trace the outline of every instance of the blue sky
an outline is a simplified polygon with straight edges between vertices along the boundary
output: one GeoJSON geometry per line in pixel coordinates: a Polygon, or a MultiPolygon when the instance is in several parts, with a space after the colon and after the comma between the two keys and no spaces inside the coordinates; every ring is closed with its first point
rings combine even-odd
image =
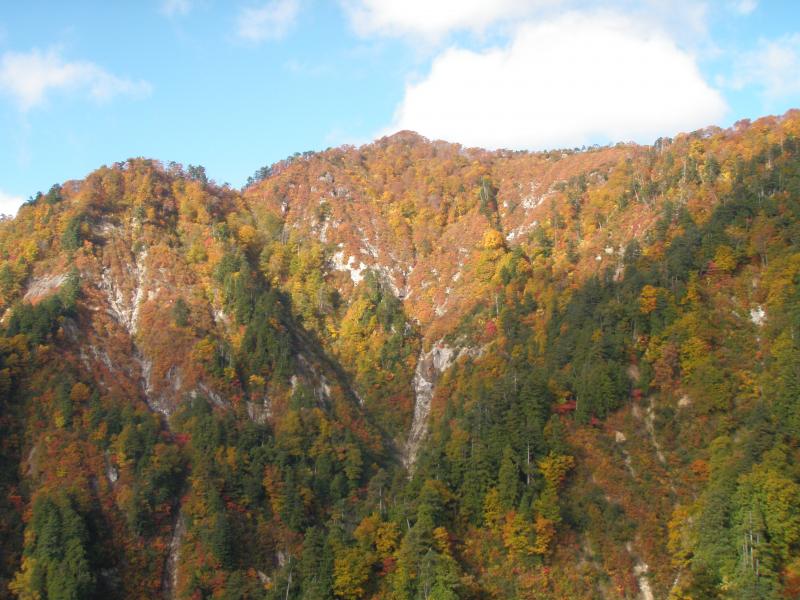
{"type": "Polygon", "coordinates": [[[481,146],[537,149],[630,140],[648,143],[659,137],[714,124],[727,126],[739,119],[779,113],[800,105],[800,10],[796,1],[738,0],[307,0],[143,0],[139,2],[32,2],[2,3],[0,15],[0,212],[13,213],[23,199],[57,182],[82,177],[99,166],[137,155],[204,166],[215,181],[240,186],[256,169],[293,153],[347,143],[360,144],[402,128],[414,129],[429,137],[481,146]]]}

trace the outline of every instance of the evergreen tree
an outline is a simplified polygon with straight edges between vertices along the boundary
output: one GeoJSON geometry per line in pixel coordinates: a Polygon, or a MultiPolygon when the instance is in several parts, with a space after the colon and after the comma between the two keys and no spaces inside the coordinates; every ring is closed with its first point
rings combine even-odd
{"type": "Polygon", "coordinates": [[[519,468],[516,462],[512,449],[507,445],[503,452],[503,455],[498,476],[498,490],[501,504],[505,510],[510,510],[516,507],[520,491],[519,468]]]}

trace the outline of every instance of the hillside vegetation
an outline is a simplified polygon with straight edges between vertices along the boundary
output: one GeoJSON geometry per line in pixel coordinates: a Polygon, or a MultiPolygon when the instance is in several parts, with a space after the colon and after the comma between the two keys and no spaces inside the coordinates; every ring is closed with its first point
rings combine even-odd
{"type": "Polygon", "coordinates": [[[450,599],[575,598],[800,599],[800,114],[791,113],[636,145],[535,153],[471,149],[402,132],[367,145],[297,155],[259,170],[242,192],[209,181],[203,168],[133,158],[39,193],[0,226],[0,598],[45,599],[111,598],[450,599]]]}

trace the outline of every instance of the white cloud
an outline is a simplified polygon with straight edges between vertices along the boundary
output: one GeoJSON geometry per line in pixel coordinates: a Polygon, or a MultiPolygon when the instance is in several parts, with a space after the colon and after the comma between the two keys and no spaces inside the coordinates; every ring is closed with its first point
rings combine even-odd
{"type": "Polygon", "coordinates": [[[732,3],[732,7],[735,12],[742,15],[748,15],[755,11],[758,5],[757,0],[734,0],[732,3]]]}
{"type": "Polygon", "coordinates": [[[0,62],[0,92],[4,92],[15,100],[21,110],[26,111],[45,102],[48,93],[52,90],[71,90],[83,93],[95,101],[102,102],[120,94],[145,95],[150,93],[151,87],[146,81],[135,81],[115,76],[93,63],[85,61],[66,62],[57,50],[51,49],[45,52],[38,49],[34,49],[28,53],[8,52],[4,53],[0,62]]]}
{"type": "MultiPolygon", "coordinates": [[[[357,33],[363,36],[382,35],[438,40],[455,31],[482,33],[498,25],[513,25],[533,19],[546,20],[569,10],[615,10],[645,22],[665,28],[676,38],[690,45],[705,42],[708,35],[707,24],[709,9],[706,0],[403,0],[339,0],[357,33]]],[[[728,0],[736,4],[744,6],[756,0],[728,0]]]]}
{"type": "Polygon", "coordinates": [[[425,37],[438,37],[452,30],[482,30],[497,21],[526,15],[537,9],[547,6],[560,4],[562,0],[407,0],[401,2],[394,0],[340,0],[357,32],[362,35],[380,34],[391,35],[417,35],[425,37]]]}
{"type": "Polygon", "coordinates": [[[14,196],[6,193],[0,190],[0,215],[9,215],[13,216],[16,215],[18,208],[23,204],[24,200],[21,196],[14,196]]]}
{"type": "Polygon", "coordinates": [[[419,82],[408,84],[391,129],[413,129],[429,137],[488,147],[531,148],[569,147],[604,141],[632,140],[650,142],[658,136],[689,130],[718,122],[728,109],[721,95],[704,81],[692,56],[677,47],[666,35],[637,21],[614,13],[569,13],[550,20],[520,25],[508,47],[476,51],[452,47],[435,58],[429,74],[419,82]]]}
{"type": "Polygon", "coordinates": [[[784,99],[800,94],[800,37],[800,33],[782,37],[776,40],[761,40],[757,48],[738,57],[736,61],[734,74],[728,83],[731,88],[739,90],[749,87],[759,88],[766,102],[784,99]]]}
{"type": "Polygon", "coordinates": [[[265,40],[275,40],[284,37],[294,24],[299,12],[299,0],[271,0],[261,6],[244,8],[240,13],[237,22],[237,33],[240,38],[250,42],[261,42],[265,40]]]}
{"type": "Polygon", "coordinates": [[[163,14],[169,17],[176,16],[186,16],[192,9],[192,0],[162,0],[161,7],[160,9],[163,14]]]}

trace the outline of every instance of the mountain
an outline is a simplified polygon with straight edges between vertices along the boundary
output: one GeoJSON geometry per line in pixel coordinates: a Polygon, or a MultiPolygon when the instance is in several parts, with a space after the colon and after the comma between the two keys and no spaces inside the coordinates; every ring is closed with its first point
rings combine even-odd
{"type": "Polygon", "coordinates": [[[363,146],[300,154],[259,170],[242,192],[210,182],[202,168],[135,158],[41,192],[0,226],[0,597],[39,598],[606,598],[797,598],[800,589],[800,110],[724,129],[710,128],[654,143],[533,153],[467,148],[402,132],[363,146]]]}

